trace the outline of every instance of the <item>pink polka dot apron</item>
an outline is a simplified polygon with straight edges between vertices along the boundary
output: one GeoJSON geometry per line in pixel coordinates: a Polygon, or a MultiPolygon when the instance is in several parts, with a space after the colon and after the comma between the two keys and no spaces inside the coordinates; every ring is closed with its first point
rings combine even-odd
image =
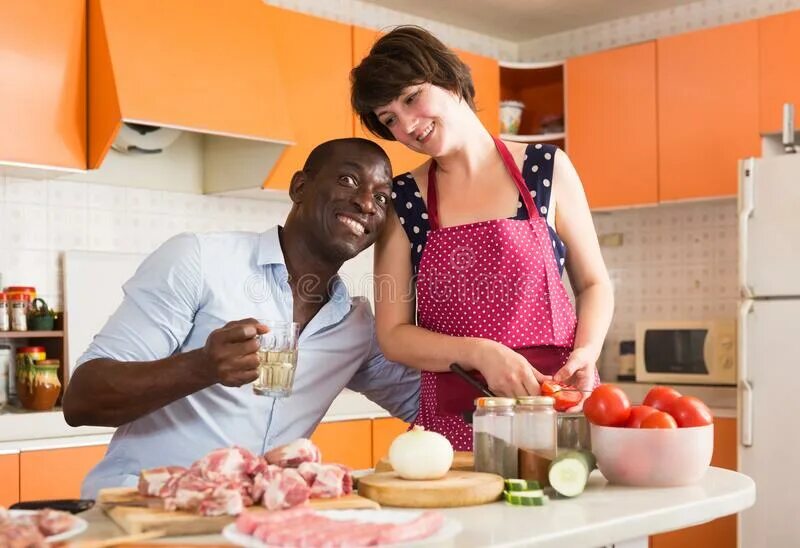
{"type": "MultiPolygon", "coordinates": [[[[429,169],[427,206],[431,228],[420,264],[417,279],[418,325],[432,331],[453,336],[487,338],[501,343],[521,353],[539,372],[553,375],[566,361],[573,347],[576,324],[576,315],[560,277],[545,218],[538,213],[520,172],[505,144],[495,138],[496,147],[516,185],[529,215],[527,220],[499,219],[441,228],[438,215],[436,164],[433,160],[429,169]]],[[[474,409],[474,399],[482,394],[451,372],[439,373],[422,371],[420,409],[415,423],[448,437],[456,450],[472,450],[472,430],[460,414],[474,409]]],[[[485,382],[475,371],[474,376],[485,382]]]]}

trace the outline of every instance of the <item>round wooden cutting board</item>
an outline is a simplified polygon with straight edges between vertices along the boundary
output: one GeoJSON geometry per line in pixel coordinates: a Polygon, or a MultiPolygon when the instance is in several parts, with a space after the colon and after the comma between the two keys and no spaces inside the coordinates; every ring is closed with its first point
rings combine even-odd
{"type": "Polygon", "coordinates": [[[435,480],[404,480],[395,472],[374,473],[359,479],[358,494],[386,506],[402,507],[435,508],[469,506],[493,502],[499,499],[504,488],[504,482],[501,476],[485,473],[450,470],[445,477],[435,480]]]}

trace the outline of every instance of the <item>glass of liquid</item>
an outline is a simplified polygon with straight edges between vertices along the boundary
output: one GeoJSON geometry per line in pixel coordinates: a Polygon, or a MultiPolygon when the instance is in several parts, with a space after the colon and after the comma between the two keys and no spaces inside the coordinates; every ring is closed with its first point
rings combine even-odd
{"type": "Polygon", "coordinates": [[[291,394],[297,362],[297,344],[299,332],[299,324],[290,321],[260,320],[261,323],[269,328],[268,332],[259,336],[260,347],[258,351],[258,377],[253,384],[253,389],[255,394],[273,397],[286,397],[291,394]]]}

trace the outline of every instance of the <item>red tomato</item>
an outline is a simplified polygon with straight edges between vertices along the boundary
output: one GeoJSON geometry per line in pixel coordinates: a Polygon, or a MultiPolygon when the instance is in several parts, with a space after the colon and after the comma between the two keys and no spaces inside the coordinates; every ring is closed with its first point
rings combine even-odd
{"type": "Polygon", "coordinates": [[[668,412],[670,405],[678,398],[682,395],[676,390],[670,387],[664,386],[655,386],[649,390],[642,404],[648,406],[653,407],[661,411],[668,412]]]}
{"type": "Polygon", "coordinates": [[[713,423],[713,416],[709,408],[698,398],[691,396],[682,396],[674,401],[670,407],[669,412],[675,420],[679,427],[691,427],[708,425],[713,423]]]}
{"type": "Polygon", "coordinates": [[[672,416],[665,412],[657,411],[650,415],[641,422],[641,428],[660,428],[667,429],[678,428],[675,420],[672,416]]]}
{"type": "Polygon", "coordinates": [[[583,396],[581,392],[574,388],[554,381],[544,381],[541,385],[541,391],[542,395],[553,397],[555,401],[554,405],[555,411],[566,411],[579,403],[583,396]]]}
{"type": "Polygon", "coordinates": [[[584,413],[589,422],[597,425],[606,426],[622,426],[627,420],[630,414],[630,403],[624,391],[618,387],[610,384],[602,384],[594,390],[585,402],[583,407],[584,413]]]}
{"type": "Polygon", "coordinates": [[[636,405],[631,407],[630,415],[624,426],[628,428],[641,428],[641,424],[643,420],[652,414],[658,411],[656,408],[645,405],[636,405]]]}

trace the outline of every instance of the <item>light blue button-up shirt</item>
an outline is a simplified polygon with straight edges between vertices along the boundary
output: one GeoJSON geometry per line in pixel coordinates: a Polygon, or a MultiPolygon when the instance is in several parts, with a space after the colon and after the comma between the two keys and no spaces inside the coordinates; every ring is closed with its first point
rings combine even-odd
{"type": "MultiPolygon", "coordinates": [[[[304,328],[298,340],[298,361],[292,396],[280,399],[255,395],[250,384],[236,388],[215,384],[117,428],[104,459],[85,477],[81,496],[94,499],[99,488],[136,485],[141,469],[167,465],[186,466],[216,448],[239,444],[255,453],[311,435],[336,396],[346,387],[359,392],[405,421],[412,421],[417,414],[419,394],[419,372],[386,360],[377,346],[374,321],[370,306],[363,298],[351,298],[343,282],[336,278],[330,299],[304,328]]],[[[177,235],[166,242],[143,262],[132,279],[124,285],[125,299],[78,361],[78,365],[98,357],[124,361],[151,361],[204,346],[209,333],[231,321],[245,318],[293,320],[293,300],[277,227],[260,234],[240,232],[177,235]]]]}

